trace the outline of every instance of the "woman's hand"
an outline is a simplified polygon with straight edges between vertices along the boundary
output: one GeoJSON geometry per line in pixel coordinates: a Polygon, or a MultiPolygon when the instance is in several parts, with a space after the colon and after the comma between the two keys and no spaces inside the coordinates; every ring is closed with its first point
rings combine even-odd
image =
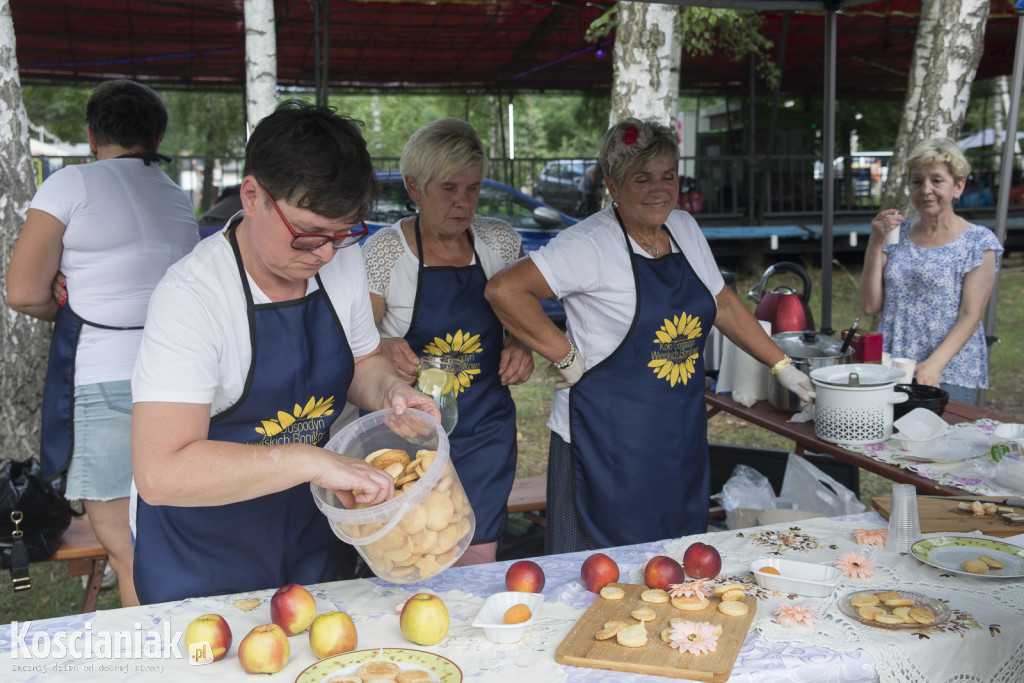
{"type": "Polygon", "coordinates": [[[350,456],[324,451],[326,458],[322,472],[310,481],[326,490],[333,490],[345,506],[351,508],[355,502],[375,505],[391,499],[394,495],[394,480],[391,475],[370,465],[362,460],[350,456]]]}
{"type": "Polygon", "coordinates": [[[416,379],[420,368],[420,360],[404,338],[381,338],[380,346],[381,352],[391,363],[396,375],[405,383],[410,384],[416,379]]]}
{"type": "Polygon", "coordinates": [[[878,213],[871,222],[871,233],[870,240],[877,240],[883,245],[886,241],[887,236],[893,229],[898,229],[904,218],[899,214],[897,209],[887,209],[878,213]]]}
{"type": "Polygon", "coordinates": [[[54,301],[61,307],[65,304],[67,300],[66,279],[62,272],[58,271],[51,284],[51,289],[54,301]]]}
{"type": "Polygon", "coordinates": [[[499,367],[500,380],[503,385],[516,385],[524,383],[530,378],[534,369],[534,365],[532,351],[527,348],[515,339],[511,339],[501,352],[499,367]]]}
{"type": "Polygon", "coordinates": [[[941,361],[930,357],[915,366],[914,373],[914,381],[918,384],[936,387],[940,387],[940,375],[945,366],[941,361]]]}

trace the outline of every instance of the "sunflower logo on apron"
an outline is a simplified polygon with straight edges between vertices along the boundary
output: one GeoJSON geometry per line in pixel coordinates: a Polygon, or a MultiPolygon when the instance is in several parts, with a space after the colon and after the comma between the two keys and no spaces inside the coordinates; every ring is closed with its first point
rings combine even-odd
{"type": "Polygon", "coordinates": [[[304,405],[295,404],[291,413],[278,411],[276,419],[261,420],[260,426],[254,427],[255,431],[264,436],[258,443],[263,444],[301,442],[306,443],[317,443],[327,431],[328,425],[322,418],[333,414],[334,396],[322,398],[311,397],[304,405]]]}
{"type": "Polygon", "coordinates": [[[657,346],[651,353],[651,360],[648,365],[659,379],[664,379],[673,387],[680,383],[685,386],[695,371],[695,362],[699,359],[701,351],[697,341],[703,333],[700,317],[684,313],[680,316],[674,316],[671,320],[666,318],[652,341],[657,346]]]}
{"type": "Polygon", "coordinates": [[[482,351],[479,334],[471,334],[460,329],[453,334],[447,333],[444,339],[435,336],[432,342],[423,347],[423,353],[434,356],[449,357],[459,362],[460,368],[456,376],[457,380],[455,388],[456,397],[471,385],[472,381],[480,372],[479,364],[476,358],[476,354],[482,351]]]}

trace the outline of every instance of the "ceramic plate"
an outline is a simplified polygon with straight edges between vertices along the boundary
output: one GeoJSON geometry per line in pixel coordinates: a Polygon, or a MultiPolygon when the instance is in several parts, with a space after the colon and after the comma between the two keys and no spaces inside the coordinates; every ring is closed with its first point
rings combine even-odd
{"type": "Polygon", "coordinates": [[[860,615],[857,607],[852,606],[851,601],[854,595],[866,592],[880,593],[882,590],[874,591],[857,591],[844,595],[839,601],[839,607],[841,612],[848,617],[862,624],[878,628],[893,630],[922,629],[938,625],[948,621],[951,615],[951,609],[943,602],[921,594],[907,591],[898,591],[902,597],[914,599],[914,606],[927,607],[936,617],[935,623],[929,624],[913,623],[891,624],[885,624],[873,619],[865,619],[860,615]]]}
{"type": "Polygon", "coordinates": [[[895,435],[892,442],[901,447],[897,455],[903,459],[921,462],[942,463],[958,462],[978,457],[983,454],[975,450],[968,444],[952,440],[942,439],[933,447],[918,451],[903,450],[901,440],[895,435]]]}
{"type": "Polygon", "coordinates": [[[978,578],[1007,578],[1024,576],[1024,548],[995,539],[983,537],[959,536],[944,536],[920,539],[912,545],[911,552],[916,558],[934,567],[961,575],[978,578]],[[963,569],[962,565],[965,560],[978,558],[981,554],[991,557],[1006,565],[1001,569],[989,569],[988,574],[972,574],[963,569]]]}
{"type": "Polygon", "coordinates": [[[369,662],[380,661],[394,662],[403,671],[413,669],[424,670],[431,674],[431,681],[442,683],[460,683],[463,677],[460,668],[449,660],[433,653],[410,649],[383,648],[379,649],[355,651],[326,658],[307,668],[296,678],[296,683],[330,683],[335,678],[347,674],[353,674],[360,666],[369,662]]]}

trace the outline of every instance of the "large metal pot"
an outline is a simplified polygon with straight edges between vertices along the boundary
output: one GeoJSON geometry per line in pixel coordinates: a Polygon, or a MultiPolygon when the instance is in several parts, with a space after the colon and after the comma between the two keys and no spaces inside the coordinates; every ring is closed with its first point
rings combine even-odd
{"type": "MultiPolygon", "coordinates": [[[[776,334],[771,337],[787,356],[793,359],[793,363],[796,368],[809,375],[811,371],[819,368],[848,363],[854,352],[852,347],[847,349],[845,353],[840,354],[842,342],[836,338],[810,330],[799,332],[787,332],[776,334]]],[[[800,399],[795,393],[785,388],[773,375],[769,380],[769,403],[778,410],[792,412],[800,411],[800,399]]]]}

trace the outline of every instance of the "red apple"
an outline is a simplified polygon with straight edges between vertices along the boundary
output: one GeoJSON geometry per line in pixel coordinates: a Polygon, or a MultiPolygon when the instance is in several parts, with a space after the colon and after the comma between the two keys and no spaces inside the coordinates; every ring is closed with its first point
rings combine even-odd
{"type": "Polygon", "coordinates": [[[248,673],[266,673],[271,674],[281,671],[287,664],[290,657],[290,648],[287,635],[281,627],[273,623],[255,627],[247,634],[238,647],[238,659],[243,669],[248,673]]]}
{"type": "Polygon", "coordinates": [[[347,613],[336,611],[330,611],[318,615],[313,621],[309,628],[309,639],[311,648],[315,656],[320,659],[352,651],[357,648],[357,633],[356,628],[351,618],[347,613]]]}
{"type": "Polygon", "coordinates": [[[683,568],[678,561],[670,557],[659,555],[650,559],[644,567],[644,582],[650,588],[667,589],[669,585],[680,583],[684,580],[683,568]]]}
{"type": "Polygon", "coordinates": [[[224,618],[217,614],[208,614],[197,617],[187,626],[184,636],[186,651],[194,644],[205,642],[210,647],[207,651],[212,657],[212,661],[218,661],[224,658],[232,643],[232,636],[230,628],[224,618]]]}
{"type": "Polygon", "coordinates": [[[511,565],[506,573],[505,582],[508,591],[539,593],[543,590],[545,583],[545,575],[542,568],[535,562],[528,560],[520,560],[511,565]]]}
{"type": "Polygon", "coordinates": [[[683,556],[683,566],[687,575],[693,578],[702,579],[713,579],[720,573],[722,562],[719,552],[712,546],[699,542],[695,542],[688,547],[683,556]]]}
{"type": "Polygon", "coordinates": [[[297,584],[289,584],[278,589],[273,596],[270,604],[272,621],[283,629],[287,636],[291,636],[303,631],[309,627],[317,613],[315,600],[308,590],[297,584]]]}
{"type": "Polygon", "coordinates": [[[617,581],[619,577],[619,569],[614,560],[602,553],[596,553],[586,558],[581,567],[581,580],[585,587],[592,592],[599,593],[601,589],[610,583],[617,581]]]}

